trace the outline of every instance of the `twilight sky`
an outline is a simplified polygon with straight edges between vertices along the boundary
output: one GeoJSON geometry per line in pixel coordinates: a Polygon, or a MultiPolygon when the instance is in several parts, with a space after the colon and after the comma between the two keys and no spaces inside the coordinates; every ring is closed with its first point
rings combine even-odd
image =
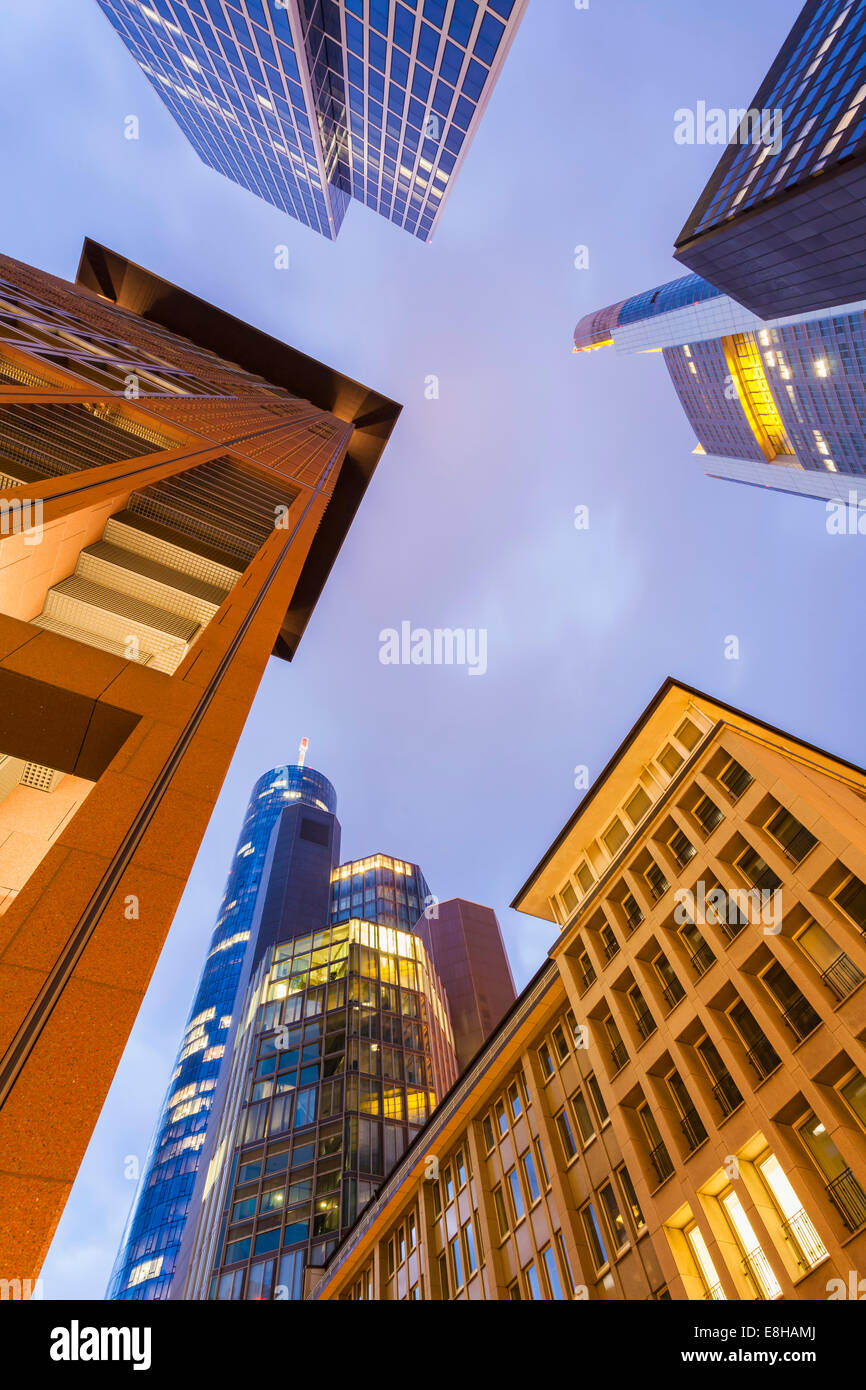
{"type": "Polygon", "coordinates": [[[851,760],[864,764],[862,574],[866,538],[828,536],[823,504],[705,479],[660,356],[571,355],[571,331],[581,314],[678,275],[670,247],[721,151],[674,143],[674,111],[685,106],[746,106],[800,9],[799,1],[594,0],[582,11],[569,0],[533,0],[431,247],[353,203],[337,243],[329,243],[202,165],[92,0],[5,0],[0,68],[0,118],[4,134],[0,250],[72,280],[85,234],[404,404],[404,412],[292,665],[271,661],[159,964],[43,1271],[45,1297],[102,1297],[135,1187],[123,1176],[126,1155],[144,1157],[183,1027],[252,782],[271,765],[294,760],[301,735],[311,738],[308,758],[337,788],[345,859],[380,851],[420,862],[434,893],[489,903],[499,912],[518,986],[536,970],[555,930],[506,906],[575,806],[574,766],[596,775],[669,673],[851,760]],[[486,628],[488,670],[380,665],[379,632],[407,620],[420,627],[486,628]],[[290,246],[291,270],[274,270],[274,246],[290,246]],[[141,140],[123,139],[126,115],[140,116],[141,140]],[[576,506],[590,507],[590,530],[574,530],[576,506]],[[574,269],[576,245],[590,247],[590,269],[574,269]],[[727,636],[740,638],[740,661],[724,659],[727,636]],[[439,376],[440,399],[425,399],[425,379],[439,376]]]}

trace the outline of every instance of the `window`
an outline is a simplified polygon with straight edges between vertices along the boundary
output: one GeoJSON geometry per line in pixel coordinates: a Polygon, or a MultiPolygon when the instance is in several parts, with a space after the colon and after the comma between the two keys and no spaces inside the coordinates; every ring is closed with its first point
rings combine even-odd
{"type": "Polygon", "coordinates": [[[709,1037],[705,1036],[696,1043],[696,1050],[712,1084],[713,1093],[722,1111],[723,1117],[726,1117],[742,1104],[743,1098],[724,1062],[715,1044],[709,1037]]]}
{"type": "Polygon", "coordinates": [[[820,1017],[783,968],[778,962],[774,962],[770,967],[761,972],[760,978],[764,986],[773,998],[782,1012],[784,1019],[799,1041],[805,1038],[818,1027],[821,1022],[820,1017]]]}
{"type": "Polygon", "coordinates": [[[614,1250],[618,1253],[629,1243],[629,1236],[625,1221],[621,1213],[615,1193],[611,1184],[606,1182],[599,1190],[599,1196],[606,1216],[614,1250]]]}
{"type": "Polygon", "coordinates": [[[657,759],[658,763],[671,778],[676,774],[683,761],[681,755],[674,749],[672,745],[668,744],[662,750],[657,759]]]}
{"type": "Polygon", "coordinates": [[[594,1136],[595,1132],[593,1122],[585,1099],[582,1092],[578,1091],[571,1098],[571,1102],[581,1139],[584,1144],[588,1143],[594,1136]]]}
{"type": "Polygon", "coordinates": [[[565,1034],[561,1025],[557,1024],[554,1029],[552,1036],[557,1055],[561,1062],[565,1060],[569,1055],[569,1049],[567,1040],[565,1034]]]}
{"type": "Polygon", "coordinates": [[[601,1269],[608,1261],[601,1232],[592,1203],[591,1202],[581,1209],[581,1217],[590,1253],[594,1261],[596,1270],[601,1269]]]}
{"type": "Polygon", "coordinates": [[[864,979],[862,972],[841,949],[825,929],[812,920],[795,935],[796,944],[820,973],[822,982],[831,990],[837,1000],[844,1000],[864,979]]]}
{"type": "Polygon", "coordinates": [[[609,925],[606,924],[601,927],[600,935],[604,953],[608,960],[612,960],[619,953],[620,947],[615,935],[609,925]]]}
{"type": "Polygon", "coordinates": [[[495,1147],[495,1139],[492,1124],[489,1114],[484,1116],[482,1123],[482,1130],[486,1149],[488,1153],[495,1147]]]}
{"type": "Polygon", "coordinates": [[[634,826],[638,825],[652,805],[651,799],[642,787],[638,787],[625,805],[625,810],[634,826]]]}
{"type": "Polygon", "coordinates": [[[775,873],[767,864],[765,860],[751,847],[747,847],[738,857],[735,861],[735,865],[751,885],[758,890],[770,892],[774,891],[781,886],[781,881],[775,873]]]}
{"type": "Polygon", "coordinates": [[[662,993],[665,1001],[671,1010],[685,996],[685,991],[665,954],[661,951],[652,961],[653,969],[662,988],[662,993]]]}
{"type": "Polygon", "coordinates": [[[674,1102],[680,1117],[680,1124],[686,1139],[689,1153],[697,1149],[708,1137],[705,1127],[693,1105],[684,1083],[678,1071],[674,1068],[665,1078],[667,1088],[674,1102]]]}
{"type": "Polygon", "coordinates": [[[866,1127],[866,1078],[858,1071],[840,1087],[840,1095],[865,1129],[866,1127]]]}
{"type": "Polygon", "coordinates": [[[513,1167],[506,1176],[511,1200],[512,1209],[515,1221],[519,1221],[525,1216],[525,1207],[517,1171],[513,1167]]]}
{"type": "Polygon", "coordinates": [[[644,919],[644,915],[637,901],[630,892],[625,894],[622,900],[622,907],[626,917],[627,928],[632,932],[644,919]]]}
{"type": "Polygon", "coordinates": [[[468,1276],[474,1274],[477,1268],[477,1259],[474,1235],[472,1223],[470,1219],[463,1227],[464,1243],[466,1255],[466,1267],[468,1276]]]}
{"type": "Polygon", "coordinates": [[[466,1181],[466,1172],[463,1151],[459,1150],[455,1158],[455,1167],[457,1178],[457,1183],[458,1189],[462,1189],[466,1181]]]}
{"type": "Polygon", "coordinates": [[[582,950],[578,957],[578,965],[582,978],[583,989],[588,988],[597,978],[594,968],[586,951],[582,950]]]}
{"type": "Polygon", "coordinates": [[[716,957],[698,929],[692,922],[686,922],[679,930],[678,935],[690,953],[690,963],[699,976],[703,975],[715,961],[716,957]]]}
{"type": "Polygon", "coordinates": [[[685,1235],[701,1281],[704,1287],[706,1298],[717,1301],[727,1301],[707,1246],[702,1233],[693,1221],[685,1230],[685,1235]]]}
{"type": "Polygon", "coordinates": [[[510,1229],[502,1190],[501,1186],[497,1186],[492,1192],[500,1236],[504,1237],[510,1229]]]}
{"type": "Polygon", "coordinates": [[[604,1124],[609,1118],[609,1113],[598,1082],[594,1073],[591,1073],[586,1079],[586,1086],[589,1091],[596,1111],[602,1124],[604,1124]]]}
{"type": "Polygon", "coordinates": [[[577,879],[584,893],[589,893],[594,883],[594,877],[587,863],[584,861],[579,866],[576,872],[577,879]]]}
{"type": "Polygon", "coordinates": [[[834,895],[832,899],[862,932],[866,933],[866,885],[857,877],[852,875],[834,895]]]}
{"type": "Polygon", "coordinates": [[[748,1051],[748,1059],[760,1076],[763,1080],[781,1065],[781,1060],[755,1019],[741,999],[726,1011],[736,1030],[748,1051]]]}
{"type": "Polygon", "coordinates": [[[516,1084],[512,1083],[508,1090],[508,1099],[513,1119],[517,1119],[522,1114],[522,1104],[519,1090],[516,1084]]]}
{"type": "Polygon", "coordinates": [[[414,1213],[408,1217],[408,1240],[410,1250],[415,1250],[417,1243],[417,1234],[416,1219],[414,1213]]]}
{"type": "Polygon", "coordinates": [[[433,1185],[433,1193],[432,1191],[433,1200],[434,1216],[438,1219],[441,1214],[442,1208],[440,1184],[437,1180],[433,1185]]]}
{"type": "Polygon", "coordinates": [[[660,867],[655,861],[651,861],[644,874],[654,900],[659,900],[669,888],[669,883],[660,867]]]}
{"type": "Polygon", "coordinates": [[[446,1167],[443,1175],[445,1198],[446,1205],[450,1204],[453,1200],[454,1196],[454,1188],[451,1167],[446,1167]]]}
{"type": "Polygon", "coordinates": [[[828,1253],[788,1178],[775,1155],[771,1153],[757,1163],[758,1170],[783,1221],[783,1230],[796,1255],[799,1264],[805,1270],[811,1269],[826,1257],[828,1253]]]}
{"type": "Polygon", "coordinates": [[[534,1263],[530,1263],[524,1272],[529,1293],[530,1299],[534,1301],[542,1301],[543,1297],[538,1272],[534,1263]]]}
{"type": "Polygon", "coordinates": [[[698,802],[694,810],[694,815],[707,837],[717,828],[724,818],[721,809],[705,794],[698,802]]]}
{"type": "Polygon", "coordinates": [[[818,842],[816,837],[809,832],[806,827],[783,807],[779,808],[766,824],[765,829],[781,846],[785,854],[797,866],[814,847],[818,842]]]}
{"type": "Polygon", "coordinates": [[[569,883],[562,890],[560,896],[567,918],[573,913],[577,906],[577,896],[573,886],[569,883]]]}
{"type": "Polygon", "coordinates": [[[455,1289],[460,1289],[463,1284],[463,1267],[461,1254],[459,1237],[455,1236],[450,1242],[449,1245],[451,1260],[451,1272],[453,1277],[455,1289]]]}
{"type": "Polygon", "coordinates": [[[507,1133],[508,1127],[507,1117],[504,1103],[500,1099],[495,1106],[495,1115],[500,1136],[504,1136],[507,1133]]]}
{"type": "Polygon", "coordinates": [[[566,1162],[570,1162],[577,1155],[577,1147],[567,1114],[563,1109],[556,1117],[556,1122],[562,1145],[566,1162]]]}
{"type": "Polygon", "coordinates": [[[751,784],[753,779],[743,766],[734,759],[731,759],[721,773],[719,780],[734,801],[738,800],[751,784]]]}
{"type": "Polygon", "coordinates": [[[447,1262],[445,1253],[439,1256],[437,1260],[440,1288],[443,1298],[447,1300],[450,1296],[447,1262]]]}
{"type": "Polygon", "coordinates": [[[517,1280],[508,1287],[508,1296],[511,1301],[521,1301],[521,1296],[519,1282],[517,1280]]]}
{"type": "Polygon", "coordinates": [[[736,1192],[730,1190],[721,1199],[721,1204],[742,1253],[747,1271],[760,1298],[771,1300],[781,1295],[782,1290],[736,1192]]]}
{"type": "Polygon", "coordinates": [[[668,843],[671,850],[679,866],[683,869],[696,854],[696,849],[681,830],[677,830],[668,843]]]}
{"type": "Polygon", "coordinates": [[[698,728],[690,719],[686,718],[676,731],[676,738],[688,751],[692,751],[697,745],[701,738],[701,733],[698,728]]]}
{"type": "Polygon", "coordinates": [[[552,1077],[554,1073],[554,1066],[549,1047],[544,1043],[538,1049],[538,1056],[540,1061],[542,1073],[545,1079],[552,1077]]]}
{"type": "Polygon", "coordinates": [[[556,1233],[556,1243],[559,1254],[562,1267],[565,1273],[567,1283],[570,1296],[573,1298],[577,1292],[577,1288],[563,1238],[562,1231],[556,1233]]]}
{"type": "Polygon", "coordinates": [[[617,817],[602,837],[605,845],[611,857],[615,856],[619,850],[626,842],[628,838],[628,833],[622,821],[617,817]]]}
{"type": "Polygon", "coordinates": [[[550,1179],[542,1145],[540,1140],[535,1140],[535,1147],[541,1172],[542,1178],[545,1188],[551,1188],[550,1179]]]}
{"type": "Polygon", "coordinates": [[[604,1026],[610,1047],[611,1058],[615,1072],[621,1070],[628,1060],[628,1054],[616,1023],[609,1013],[604,1020],[604,1026]]]}
{"type": "Polygon", "coordinates": [[[623,1165],[617,1172],[621,1188],[626,1204],[630,1210],[635,1230],[638,1233],[646,1226],[635,1190],[627,1168],[623,1165]]]}
{"type": "Polygon", "coordinates": [[[540,1197],[541,1193],[532,1153],[528,1150],[520,1159],[530,1198],[530,1205],[534,1204],[540,1197]]]}
{"type": "Polygon", "coordinates": [[[552,1245],[548,1245],[541,1253],[541,1257],[545,1272],[547,1285],[551,1298],[556,1301],[563,1301],[564,1297],[552,1245]]]}
{"type": "Polygon", "coordinates": [[[644,1040],[648,1039],[656,1030],[656,1024],[645,1001],[639,986],[635,984],[630,987],[627,994],[639,1032],[644,1040]]]}

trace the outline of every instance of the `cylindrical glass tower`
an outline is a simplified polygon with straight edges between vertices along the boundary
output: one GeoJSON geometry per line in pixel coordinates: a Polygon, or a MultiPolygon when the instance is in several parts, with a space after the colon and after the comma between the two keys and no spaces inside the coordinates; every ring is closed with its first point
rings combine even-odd
{"type": "Polygon", "coordinates": [[[159,1299],[167,1296],[185,1223],[233,1009],[239,986],[271,833],[280,814],[291,804],[306,805],[336,815],[336,793],[330,781],[314,770],[297,764],[270,769],[254,786],[228,878],[220,910],[155,1133],[107,1291],[107,1298],[121,1300],[159,1299]]]}

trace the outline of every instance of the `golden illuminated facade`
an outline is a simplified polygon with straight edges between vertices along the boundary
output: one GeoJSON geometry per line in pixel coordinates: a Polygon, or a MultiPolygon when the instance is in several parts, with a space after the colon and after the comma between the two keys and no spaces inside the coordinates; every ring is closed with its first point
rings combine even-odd
{"type": "Polygon", "coordinates": [[[394,404],[88,240],[75,286],[5,257],[0,258],[0,993],[0,1278],[22,1281],[36,1277],[138,1010],[265,665],[272,654],[291,659],[400,409],[394,404]]]}
{"type": "Polygon", "coordinates": [[[864,1045],[866,954],[866,773],[685,686],[669,681],[643,715],[517,896],[514,906],[557,924],[560,932],[548,959],[322,1271],[308,1271],[308,1297],[323,1299],[791,1300],[845,1298],[866,1264],[866,1049],[864,1045]]]}

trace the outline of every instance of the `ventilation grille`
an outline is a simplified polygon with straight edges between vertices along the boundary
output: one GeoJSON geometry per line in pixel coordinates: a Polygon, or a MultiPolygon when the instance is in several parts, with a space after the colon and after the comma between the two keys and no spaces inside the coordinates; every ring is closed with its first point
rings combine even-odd
{"type": "Polygon", "coordinates": [[[28,787],[45,792],[52,792],[62,776],[61,772],[46,766],[41,765],[34,762],[26,762],[20,778],[20,785],[28,787]]]}
{"type": "Polygon", "coordinates": [[[108,414],[103,407],[90,408],[80,403],[2,406],[0,401],[0,452],[33,468],[42,476],[60,476],[147,454],[155,448],[167,449],[174,444],[148,430],[145,435],[121,422],[123,417],[108,414]]]}

